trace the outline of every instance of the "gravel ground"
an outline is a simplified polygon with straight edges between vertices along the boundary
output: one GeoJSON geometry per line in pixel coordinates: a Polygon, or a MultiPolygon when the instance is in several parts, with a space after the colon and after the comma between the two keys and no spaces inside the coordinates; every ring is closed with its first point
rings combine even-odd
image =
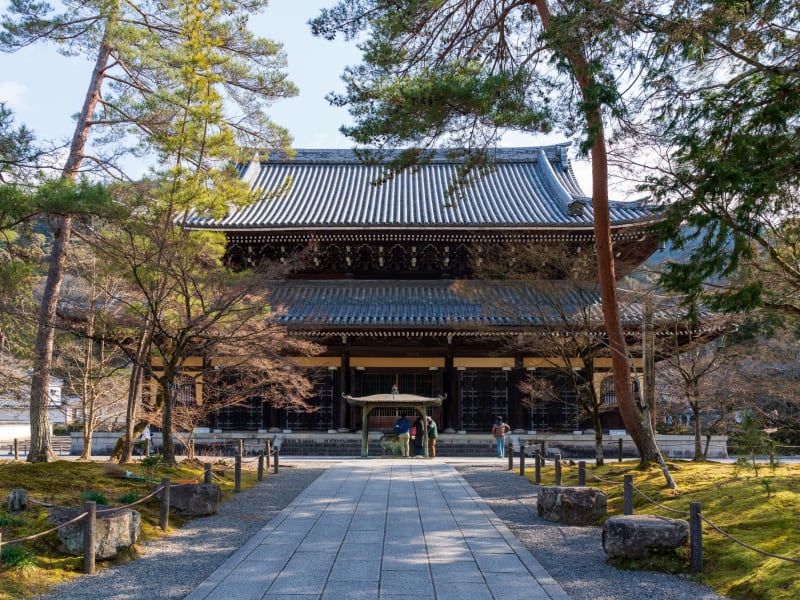
{"type": "Polygon", "coordinates": [[[529,551],[558,582],[573,600],[717,600],[725,598],[704,587],[700,586],[684,576],[676,576],[653,572],[619,570],[606,564],[599,527],[564,526],[543,520],[538,516],[536,506],[537,486],[531,485],[527,479],[496,467],[458,466],[457,469],[478,494],[483,498],[529,551]]]}
{"type": "MultiPolygon", "coordinates": [[[[99,570],[94,577],[80,577],[59,586],[39,600],[143,600],[183,598],[214,571],[232,553],[284,508],[332,463],[304,462],[282,466],[279,476],[266,478],[263,482],[235,496],[234,500],[223,504],[216,515],[194,520],[164,538],[148,542],[140,548],[141,558],[129,564],[99,570]]],[[[536,510],[536,488],[525,479],[493,466],[473,466],[459,465],[457,469],[526,547],[574,600],[718,600],[724,598],[683,577],[647,572],[623,571],[607,566],[601,545],[599,528],[562,526],[539,519],[536,510]]]]}

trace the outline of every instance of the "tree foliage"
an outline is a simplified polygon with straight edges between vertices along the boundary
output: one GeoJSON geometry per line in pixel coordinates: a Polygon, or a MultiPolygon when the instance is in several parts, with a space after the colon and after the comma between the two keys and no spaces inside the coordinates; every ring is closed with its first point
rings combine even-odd
{"type": "Polygon", "coordinates": [[[713,2],[676,2],[669,12],[644,20],[657,34],[660,61],[649,75],[649,90],[661,100],[660,111],[648,113],[659,127],[655,135],[672,150],[661,174],[651,175],[648,182],[655,196],[663,202],[666,218],[659,229],[679,249],[686,249],[687,260],[668,265],[661,280],[664,285],[722,310],[747,310],[762,306],[800,315],[800,262],[798,230],[800,159],[797,152],[800,111],[800,48],[796,33],[800,8],[796,3],[765,0],[745,3],[713,2]]]}

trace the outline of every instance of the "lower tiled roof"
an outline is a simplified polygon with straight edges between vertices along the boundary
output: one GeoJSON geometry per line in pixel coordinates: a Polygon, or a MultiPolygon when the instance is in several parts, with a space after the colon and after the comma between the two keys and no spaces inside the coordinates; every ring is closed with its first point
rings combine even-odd
{"type": "MultiPolygon", "coordinates": [[[[280,311],[279,321],[290,328],[326,331],[339,331],[373,329],[414,329],[468,332],[508,331],[520,328],[586,327],[587,321],[594,327],[602,325],[599,294],[595,287],[578,287],[563,282],[533,283],[514,281],[345,280],[326,281],[288,281],[279,283],[272,294],[273,306],[280,311]]],[[[636,314],[629,318],[639,323],[636,314]]]]}

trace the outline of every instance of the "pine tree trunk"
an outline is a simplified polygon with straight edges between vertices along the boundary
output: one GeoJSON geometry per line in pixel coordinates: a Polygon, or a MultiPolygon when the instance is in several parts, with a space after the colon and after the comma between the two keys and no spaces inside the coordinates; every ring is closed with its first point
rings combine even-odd
{"type": "MultiPolygon", "coordinates": [[[[611,232],[608,191],[608,160],[601,109],[594,93],[596,84],[586,57],[580,52],[580,45],[574,44],[561,49],[570,64],[584,100],[584,113],[588,133],[591,137],[592,187],[592,201],[599,284],[606,330],[611,353],[617,403],[623,423],[637,448],[642,463],[662,460],[650,428],[645,426],[644,420],[633,399],[630,377],[630,364],[620,316],[616,291],[616,281],[611,232]]],[[[549,30],[551,13],[547,0],[533,0],[545,30],[549,30]]]]}
{"type": "MultiPolygon", "coordinates": [[[[57,458],[52,448],[48,410],[49,398],[49,384],[52,362],[55,323],[72,225],[72,215],[55,216],[54,241],[49,261],[49,267],[38,318],[38,329],[34,351],[34,362],[30,403],[31,445],[27,460],[31,462],[48,462],[57,458]]],[[[75,128],[69,153],[61,176],[66,179],[76,179],[85,154],[85,147],[91,126],[91,119],[100,97],[105,68],[110,55],[110,47],[104,42],[99,49],[95,65],[85,98],[83,107],[75,128]]]]}
{"type": "Polygon", "coordinates": [[[27,462],[48,462],[58,459],[52,449],[51,428],[48,411],[50,399],[49,394],[49,387],[54,339],[56,314],[70,234],[72,219],[69,215],[57,218],[47,277],[38,318],[38,329],[34,351],[34,363],[31,384],[30,411],[31,438],[27,462]]]}

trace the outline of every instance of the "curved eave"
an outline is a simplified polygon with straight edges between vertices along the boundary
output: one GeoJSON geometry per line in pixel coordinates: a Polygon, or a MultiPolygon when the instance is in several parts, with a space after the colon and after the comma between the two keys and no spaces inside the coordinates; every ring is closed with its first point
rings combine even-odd
{"type": "Polygon", "coordinates": [[[414,395],[397,393],[399,394],[378,394],[361,397],[355,397],[347,395],[342,395],[349,405],[357,407],[372,406],[384,406],[389,407],[393,406],[404,407],[441,407],[444,397],[423,397],[414,395]]]}
{"type": "MultiPolygon", "coordinates": [[[[324,230],[326,234],[344,233],[381,232],[392,233],[396,231],[408,234],[452,232],[457,233],[474,232],[486,234],[492,234],[514,232],[532,236],[543,233],[583,232],[594,234],[594,223],[562,224],[543,225],[534,223],[514,224],[479,224],[445,225],[410,223],[395,224],[345,225],[322,223],[306,223],[301,226],[282,224],[257,226],[241,225],[189,225],[185,229],[219,231],[238,234],[300,233],[309,234],[309,230],[324,230]],[[414,232],[409,232],[408,228],[413,228],[414,232]]],[[[611,224],[612,235],[619,230],[648,227],[659,220],[657,216],[648,216],[622,222],[618,221],[611,224]]]]}

